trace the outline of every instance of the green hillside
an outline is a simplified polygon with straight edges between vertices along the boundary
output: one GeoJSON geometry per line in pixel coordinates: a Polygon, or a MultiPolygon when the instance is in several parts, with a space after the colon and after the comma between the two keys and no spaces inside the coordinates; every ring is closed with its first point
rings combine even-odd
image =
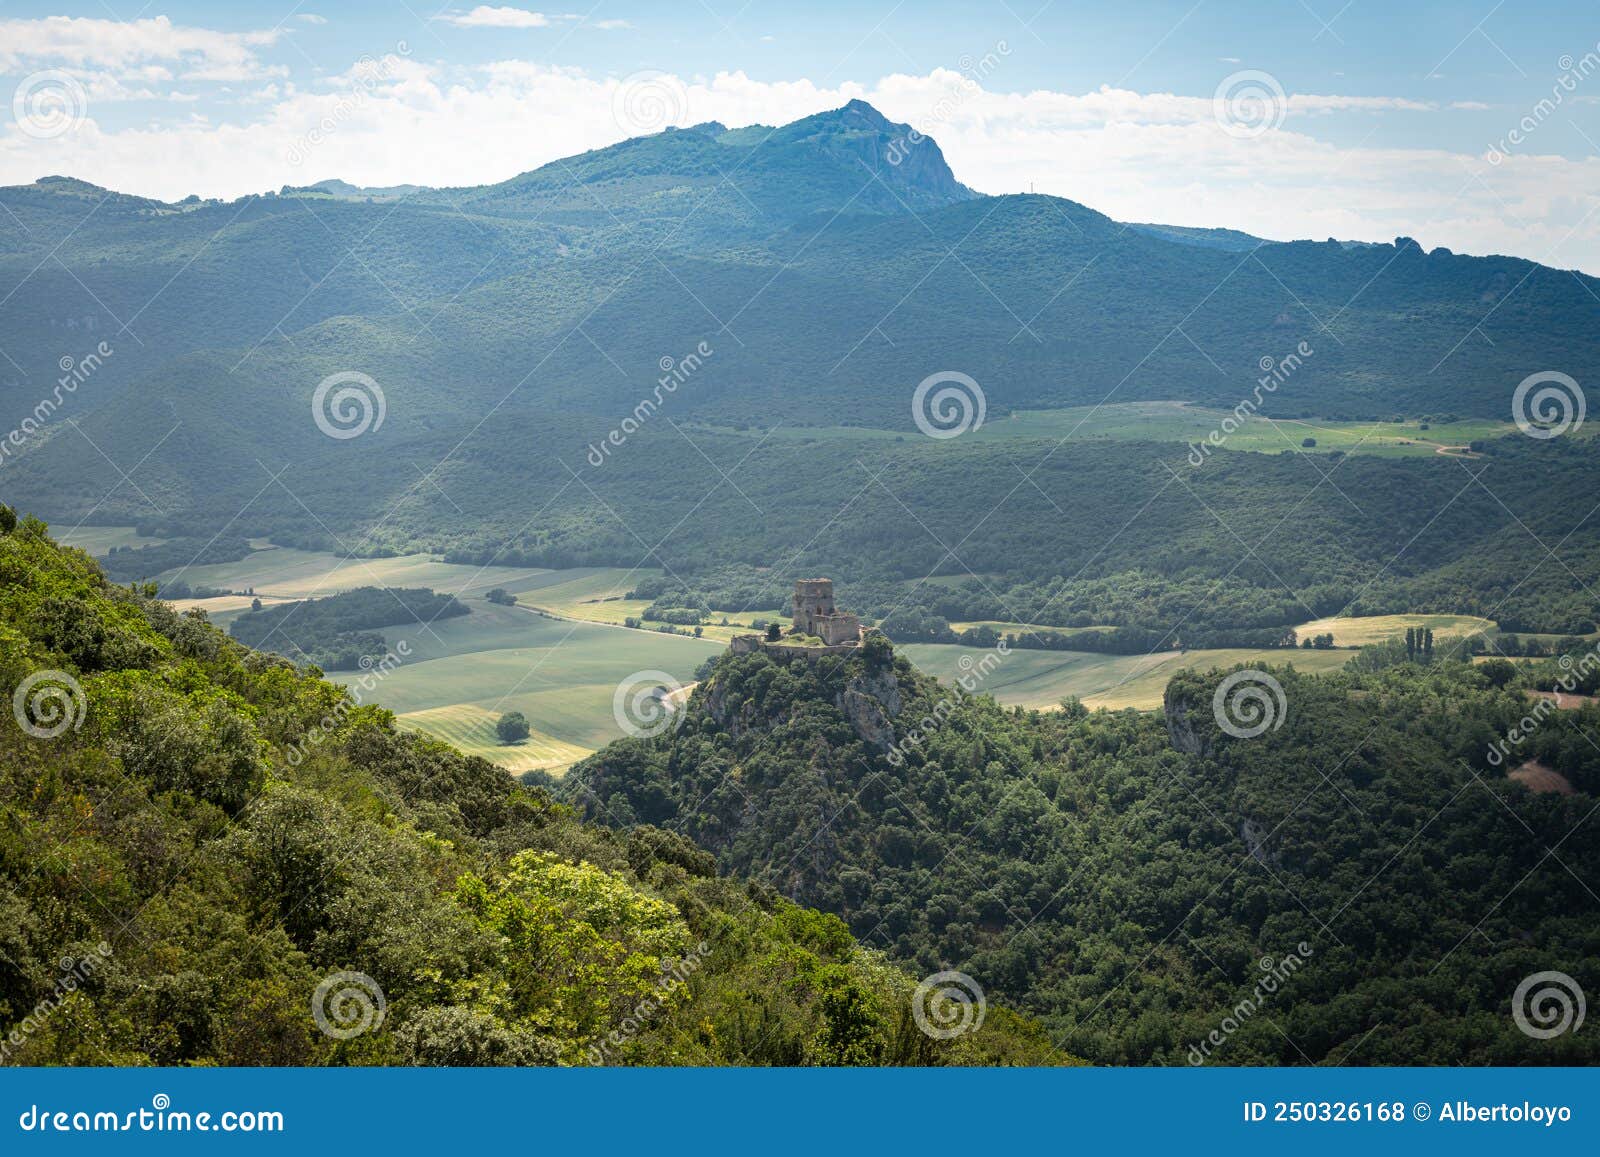
{"type": "Polygon", "coordinates": [[[1408,662],[1404,651],[1367,654],[1343,672],[1309,677],[1285,666],[1243,672],[1263,692],[1277,686],[1259,735],[1224,733],[1212,713],[1221,672],[1176,674],[1160,714],[1004,709],[986,694],[1019,656],[996,652],[962,669],[973,696],[918,674],[909,663],[874,649],[847,659],[775,660],[761,654],[723,657],[695,692],[679,729],[650,739],[623,739],[569,772],[560,789],[591,816],[671,827],[713,851],[725,871],[764,880],[793,899],[842,915],[858,938],[916,969],[957,968],[1037,1017],[1065,1049],[1101,1064],[1594,1064],[1596,1037],[1530,1040],[1504,1012],[1519,979],[1543,968],[1585,975],[1600,949],[1588,885],[1600,867],[1600,847],[1587,827],[1600,789],[1600,707],[1555,712],[1513,761],[1488,754],[1529,710],[1524,691],[1542,677],[1506,663],[1408,662]],[[1274,974],[1266,1014],[1249,1017],[1216,1048],[1193,1053],[1267,973],[1274,974]],[[1576,792],[1536,794],[1506,774],[1511,763],[1534,758],[1576,792]]]}
{"type": "Polygon", "coordinates": [[[993,1005],[979,1030],[941,1041],[919,1031],[911,1005],[916,979],[853,940],[837,918],[797,907],[766,888],[717,874],[714,858],[667,830],[597,828],[483,760],[398,730],[391,715],[276,657],[243,648],[197,617],[108,582],[84,554],[55,545],[43,524],[0,508],[0,677],[20,694],[0,725],[0,1020],[13,1027],[0,1058],[19,1065],[628,1064],[1042,1064],[1069,1062],[1032,1023],[993,1005]]]}

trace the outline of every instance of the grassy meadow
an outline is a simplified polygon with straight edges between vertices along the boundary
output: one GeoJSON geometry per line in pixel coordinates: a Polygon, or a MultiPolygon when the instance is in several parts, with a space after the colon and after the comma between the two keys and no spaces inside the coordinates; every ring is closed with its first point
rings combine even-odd
{"type": "MultiPolygon", "coordinates": [[[[1336,451],[1387,456],[1423,456],[1465,452],[1465,447],[1474,440],[1497,438],[1517,431],[1512,422],[1478,419],[1424,425],[1420,420],[1386,422],[1315,419],[1274,419],[1259,415],[1248,418],[1226,439],[1225,450],[1271,453],[1299,449],[1322,453],[1336,451]],[[1315,439],[1315,447],[1303,447],[1306,438],[1315,439]]],[[[1232,412],[1170,399],[1053,409],[1023,410],[988,417],[982,426],[963,437],[986,440],[1027,439],[1053,441],[1123,440],[1169,442],[1185,445],[1204,441],[1232,412]]],[[[820,427],[782,426],[769,435],[778,440],[893,440],[916,436],[905,431],[854,427],[820,427]]],[[[732,432],[730,428],[698,424],[702,429],[732,432]]]]}
{"type": "MultiPolygon", "coordinates": [[[[616,686],[640,671],[659,671],[687,683],[698,665],[758,619],[776,617],[778,608],[730,615],[733,626],[706,625],[703,638],[623,628],[624,618],[641,616],[648,602],[623,597],[652,571],[601,567],[560,570],[451,564],[422,553],[383,559],[346,559],[326,553],[268,546],[236,562],[192,568],[185,577],[190,583],[254,590],[264,602],[325,596],[364,585],[418,586],[455,594],[469,605],[472,613],[427,624],[390,627],[382,632],[392,649],[404,643],[408,654],[366,698],[396,712],[401,725],[433,735],[515,772],[539,769],[558,773],[622,734],[611,713],[616,686]],[[511,709],[527,716],[534,733],[520,745],[501,745],[494,734],[494,720],[511,709]],[[482,596],[497,586],[518,595],[518,606],[498,606],[482,596]]],[[[1074,695],[1091,707],[1156,709],[1171,676],[1182,669],[1293,663],[1300,670],[1323,672],[1343,667],[1358,646],[1402,636],[1407,627],[1431,627],[1440,640],[1495,631],[1490,621],[1462,615],[1398,615],[1317,620],[1296,627],[1301,636],[1332,632],[1336,650],[1223,649],[1126,655],[1015,649],[982,685],[1003,704],[1047,709],[1074,695]]],[[[919,668],[948,682],[964,671],[958,663],[974,649],[944,644],[909,644],[899,648],[919,668]]],[[[202,607],[222,626],[249,606],[250,596],[180,600],[180,608],[202,607]]],[[[138,541],[131,528],[103,527],[78,531],[70,540],[106,549],[138,541]]],[[[1082,628],[1031,627],[1027,624],[987,621],[954,623],[957,630],[985,625],[1003,633],[1038,631],[1069,636],[1082,628]]],[[[330,676],[349,685],[365,677],[363,672],[338,672],[330,676]]]]}
{"type": "MultiPolygon", "coordinates": [[[[1202,670],[1239,664],[1292,666],[1316,674],[1341,668],[1353,655],[1353,651],[1316,651],[1280,649],[1210,649],[1128,656],[1064,651],[1012,650],[977,689],[1005,705],[1044,709],[1057,707],[1063,699],[1075,696],[1092,708],[1153,710],[1160,707],[1167,682],[1180,670],[1202,670]]],[[[963,656],[978,661],[985,651],[951,644],[912,644],[899,648],[918,668],[949,683],[967,670],[959,665],[963,656]]]]}

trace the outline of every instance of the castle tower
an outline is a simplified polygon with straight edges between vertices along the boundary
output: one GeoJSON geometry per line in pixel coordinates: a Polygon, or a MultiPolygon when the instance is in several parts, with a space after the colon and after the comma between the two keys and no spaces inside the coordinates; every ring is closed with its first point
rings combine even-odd
{"type": "Polygon", "coordinates": [[[816,620],[820,617],[836,614],[832,580],[827,578],[796,581],[793,598],[794,612],[792,623],[794,630],[802,634],[813,635],[820,634],[816,626],[816,620]]]}

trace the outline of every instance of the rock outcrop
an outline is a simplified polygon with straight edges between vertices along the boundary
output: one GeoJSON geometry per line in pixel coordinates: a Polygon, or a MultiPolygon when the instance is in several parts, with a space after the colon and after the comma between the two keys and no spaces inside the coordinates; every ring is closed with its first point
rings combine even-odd
{"type": "Polygon", "coordinates": [[[902,711],[902,700],[897,677],[891,666],[882,670],[852,677],[836,698],[834,704],[844,713],[861,741],[886,753],[896,741],[891,721],[902,711]]]}
{"type": "Polygon", "coordinates": [[[1204,757],[1211,753],[1210,736],[1202,735],[1192,719],[1194,706],[1179,689],[1175,681],[1169,684],[1164,698],[1163,709],[1169,739],[1175,749],[1187,755],[1204,757]]]}

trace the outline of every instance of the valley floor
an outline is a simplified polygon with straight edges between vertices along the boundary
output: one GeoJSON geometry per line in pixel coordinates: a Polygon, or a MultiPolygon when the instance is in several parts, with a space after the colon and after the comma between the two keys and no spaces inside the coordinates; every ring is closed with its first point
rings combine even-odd
{"type": "MultiPolygon", "coordinates": [[[[558,774],[622,734],[613,710],[617,688],[640,677],[683,684],[733,636],[779,614],[778,608],[714,617],[701,637],[625,628],[623,622],[640,616],[649,603],[624,597],[654,571],[611,568],[548,569],[450,564],[425,554],[366,560],[260,544],[263,548],[238,561],[190,568],[182,576],[188,584],[255,593],[180,600],[175,606],[202,609],[223,629],[257,597],[264,603],[327,596],[370,584],[429,588],[466,601],[471,614],[382,631],[392,651],[405,646],[399,665],[382,673],[330,672],[330,678],[362,690],[363,698],[395,711],[400,725],[438,737],[517,773],[538,769],[558,774]],[[506,711],[522,711],[533,728],[528,740],[508,746],[497,741],[493,724],[506,711]],[[483,597],[497,587],[518,596],[516,606],[493,605],[483,597]]],[[[1005,705],[1049,709],[1074,696],[1092,708],[1158,708],[1167,682],[1176,672],[1237,665],[1292,665],[1302,672],[1321,673],[1341,668],[1364,643],[1402,635],[1407,627],[1430,626],[1442,639],[1493,630],[1493,624],[1469,616],[1406,615],[1317,621],[1296,628],[1302,636],[1331,632],[1335,650],[1208,649],[1133,655],[1012,649],[977,688],[1005,705]]],[[[907,644],[901,651],[923,670],[947,682],[975,669],[985,653],[982,648],[942,644],[907,644]]],[[[86,527],[63,536],[63,541],[96,553],[138,540],[131,527],[86,527]]],[[[1028,630],[1027,624],[984,624],[1003,632],[1028,630]]],[[[1072,628],[1039,628],[1064,635],[1072,628]]]]}

